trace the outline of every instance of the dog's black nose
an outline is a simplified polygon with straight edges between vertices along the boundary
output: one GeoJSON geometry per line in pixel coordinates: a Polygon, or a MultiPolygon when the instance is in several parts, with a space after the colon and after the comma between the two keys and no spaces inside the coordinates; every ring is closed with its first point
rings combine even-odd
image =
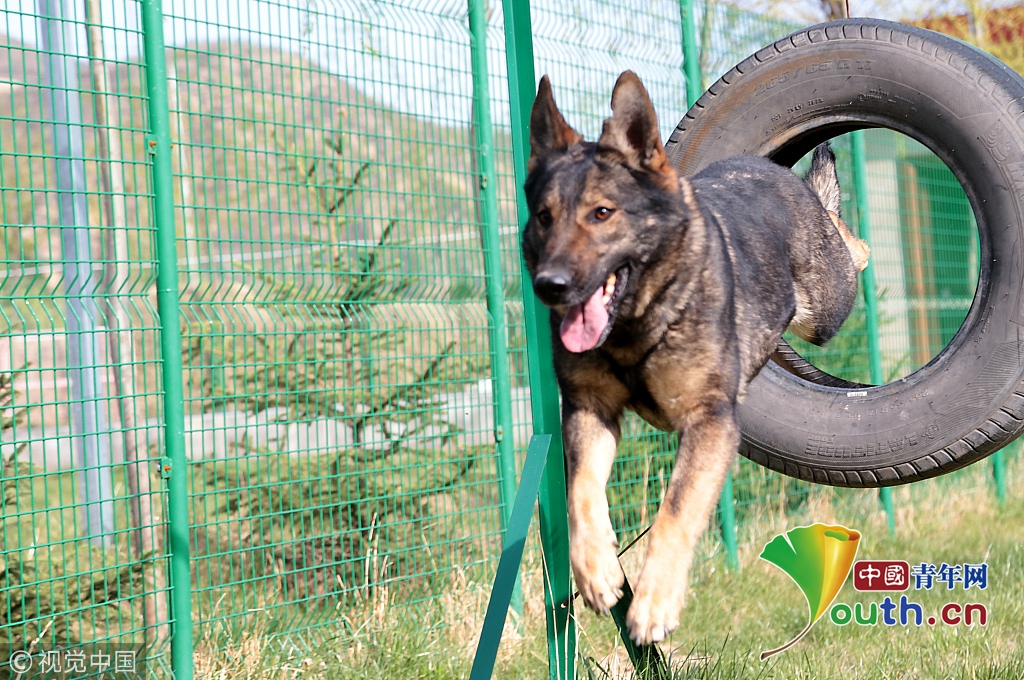
{"type": "Polygon", "coordinates": [[[571,275],[567,270],[559,268],[548,268],[538,272],[533,281],[535,291],[542,301],[549,302],[556,302],[568,291],[571,281],[571,275]]]}

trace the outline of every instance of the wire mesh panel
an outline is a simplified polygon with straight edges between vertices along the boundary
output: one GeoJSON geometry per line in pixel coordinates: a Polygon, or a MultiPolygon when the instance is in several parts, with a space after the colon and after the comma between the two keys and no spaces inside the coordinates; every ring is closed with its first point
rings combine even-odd
{"type": "Polygon", "coordinates": [[[182,313],[196,621],[217,646],[254,627],[291,636],[337,621],[337,612],[394,603],[413,605],[437,599],[459,574],[483,578],[500,529],[483,262],[480,245],[480,187],[472,122],[473,85],[464,4],[417,9],[385,3],[339,3],[328,7],[235,2],[178,6],[167,12],[172,116],[182,253],[182,313]]]}
{"type": "MultiPolygon", "coordinates": [[[[153,65],[154,35],[142,35],[139,5],[93,0],[19,0],[0,11],[0,520],[0,664],[21,648],[36,653],[88,643],[144,653],[149,667],[167,675],[170,623],[212,655],[252,637],[311,646],[331,632],[398,607],[422,629],[461,619],[468,585],[492,577],[514,464],[532,432],[521,277],[502,13],[485,7],[483,31],[473,35],[464,2],[164,2],[167,76],[153,65]],[[185,471],[168,466],[159,342],[180,329],[184,412],[185,471]],[[179,268],[180,310],[157,317],[156,300],[171,288],[156,285],[158,230],[176,234],[177,250],[161,262],[179,268]],[[189,580],[168,584],[167,536],[179,529],[191,554],[189,580]],[[187,476],[188,517],[168,517],[178,494],[168,496],[162,474],[187,476]],[[161,151],[153,134],[152,106],[169,115],[173,148],[161,151]],[[154,190],[154,154],[169,153],[174,183],[166,192],[154,190]],[[192,601],[192,620],[176,621],[167,601],[171,587],[192,601]],[[146,86],[167,87],[167,111],[146,96],[146,86]],[[155,225],[158,203],[173,199],[174,218],[155,225]],[[506,330],[488,333],[503,318],[506,330]]],[[[978,232],[963,188],[930,150],[889,130],[870,130],[862,170],[855,169],[848,137],[836,139],[845,218],[855,230],[870,218],[877,285],[882,376],[894,380],[926,364],[954,337],[974,300],[979,268],[978,232]],[[864,171],[868,196],[855,196],[854,173],[864,171]]],[[[590,140],[598,137],[619,72],[636,70],[654,99],[664,137],[686,111],[680,4],[581,2],[571,8],[548,0],[532,3],[536,73],[548,73],[567,120],[590,140]]],[[[626,541],[652,522],[671,474],[676,440],[629,416],[608,491],[614,526],[626,541]]],[[[699,59],[705,86],[752,52],[797,27],[709,2],[698,11],[699,59]]],[[[766,535],[765,517],[807,516],[812,487],[741,460],[732,471],[741,538],[754,545],[766,535]]],[[[870,382],[866,311],[859,301],[842,331],[824,350],[791,340],[808,361],[843,379],[870,382]]],[[[853,490],[837,496],[862,501],[873,492],[853,490]]]]}
{"type": "MultiPolygon", "coordinates": [[[[150,651],[149,662],[159,668],[169,623],[162,543],[163,497],[150,460],[159,451],[159,358],[153,350],[157,321],[151,294],[154,268],[144,90],[135,7],[52,1],[11,5],[0,14],[0,340],[0,420],[3,458],[0,545],[3,597],[0,603],[0,656],[5,669],[13,652],[28,651],[38,660],[42,654],[88,645],[93,651],[150,651]]],[[[97,672],[90,664],[81,677],[97,672]]]]}

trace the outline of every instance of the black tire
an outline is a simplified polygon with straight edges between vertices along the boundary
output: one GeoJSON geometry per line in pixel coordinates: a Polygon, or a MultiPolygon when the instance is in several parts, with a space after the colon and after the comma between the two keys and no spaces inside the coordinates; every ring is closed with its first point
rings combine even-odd
{"type": "Polygon", "coordinates": [[[797,32],[751,55],[714,84],[687,113],[665,145],[674,165],[689,176],[715,160],[749,152],[791,165],[822,141],[867,126],[890,128],[921,141],[949,166],[963,187],[977,217],[981,255],[978,289],[963,325],[945,349],[928,364],[900,380],[877,387],[830,381],[826,374],[790,363],[788,370],[771,361],[751,384],[740,410],[744,441],[741,453],[757,463],[797,478],[838,486],[871,487],[902,484],[943,474],[978,460],[1006,445],[1024,430],[1024,130],[1024,78],[975,48],[934,32],[880,20],[854,19],[826,23],[797,32]]]}

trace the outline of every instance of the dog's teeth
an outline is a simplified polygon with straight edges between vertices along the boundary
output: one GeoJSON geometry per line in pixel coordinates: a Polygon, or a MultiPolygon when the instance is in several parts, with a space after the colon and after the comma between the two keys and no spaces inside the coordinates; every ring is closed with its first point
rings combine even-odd
{"type": "Polygon", "coordinates": [[[610,301],[615,289],[616,277],[615,273],[611,273],[607,279],[604,289],[604,293],[602,300],[604,304],[608,304],[610,301]]]}

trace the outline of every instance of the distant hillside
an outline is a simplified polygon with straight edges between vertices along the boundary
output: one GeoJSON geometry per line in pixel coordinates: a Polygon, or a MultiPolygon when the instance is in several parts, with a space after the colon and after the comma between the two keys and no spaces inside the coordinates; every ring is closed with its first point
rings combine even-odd
{"type": "MultiPolygon", "coordinates": [[[[350,244],[372,244],[386,233],[390,251],[386,276],[400,278],[407,297],[429,300],[482,295],[482,262],[478,240],[474,141],[470,126],[450,127],[383,108],[344,79],[328,73],[296,55],[260,46],[223,43],[168,51],[169,63],[177,79],[177,111],[173,113],[178,233],[191,241],[180,246],[183,274],[187,276],[186,299],[223,300],[220,280],[229,279],[251,301],[272,299],[282,291],[266,285],[260,270],[272,272],[277,282],[289,281],[287,296],[296,300],[332,283],[323,270],[356,262],[362,251],[350,244]]],[[[43,125],[42,57],[33,48],[0,39],[0,154],[2,161],[0,258],[6,261],[7,275],[0,285],[6,295],[55,289],[59,284],[60,250],[54,172],[49,141],[43,125]]],[[[151,261],[143,73],[139,64],[120,63],[107,71],[123,151],[132,253],[151,261]]],[[[81,74],[88,187],[96,191],[97,139],[88,71],[81,74]]],[[[499,192],[503,224],[513,224],[511,165],[507,155],[499,156],[499,192]]],[[[94,192],[89,198],[91,225],[101,225],[99,201],[94,192]]],[[[142,292],[150,281],[151,269],[135,280],[134,292],[142,292]]],[[[498,131],[497,148],[509,148],[507,137],[498,131]]],[[[507,234],[505,247],[514,248],[514,233],[507,234]]],[[[98,235],[95,255],[102,256],[98,235]]]]}
{"type": "MultiPolygon", "coordinates": [[[[197,413],[237,397],[250,409],[284,405],[297,412],[327,412],[337,404],[374,404],[386,399],[394,385],[477,380],[487,376],[483,260],[479,236],[475,142],[470,125],[446,125],[383,108],[344,79],[325,72],[299,56],[259,46],[225,43],[167,51],[176,86],[171,89],[176,214],[188,409],[197,413]]],[[[63,336],[46,332],[63,326],[64,303],[55,168],[44,103],[52,91],[42,87],[41,56],[34,48],[0,39],[0,264],[0,327],[18,346],[0,345],[0,353],[34,368],[15,385],[24,394],[43,395],[52,370],[63,368],[63,336]]],[[[139,64],[120,63],[109,66],[110,99],[123,151],[128,223],[119,238],[129,238],[134,273],[128,286],[115,292],[135,323],[139,385],[157,385],[153,248],[143,70],[139,64]]],[[[80,74],[89,212],[95,258],[107,259],[99,226],[109,226],[98,196],[98,133],[88,71],[80,74]]],[[[511,160],[507,152],[498,158],[498,187],[509,286],[518,281],[511,160]]],[[[36,408],[31,422],[64,422],[66,409],[47,415],[36,408]]],[[[67,388],[61,383],[45,393],[47,400],[65,402],[67,388]]],[[[145,413],[157,413],[157,393],[149,391],[145,413]]],[[[496,148],[509,149],[507,134],[496,130],[496,148]]]]}

